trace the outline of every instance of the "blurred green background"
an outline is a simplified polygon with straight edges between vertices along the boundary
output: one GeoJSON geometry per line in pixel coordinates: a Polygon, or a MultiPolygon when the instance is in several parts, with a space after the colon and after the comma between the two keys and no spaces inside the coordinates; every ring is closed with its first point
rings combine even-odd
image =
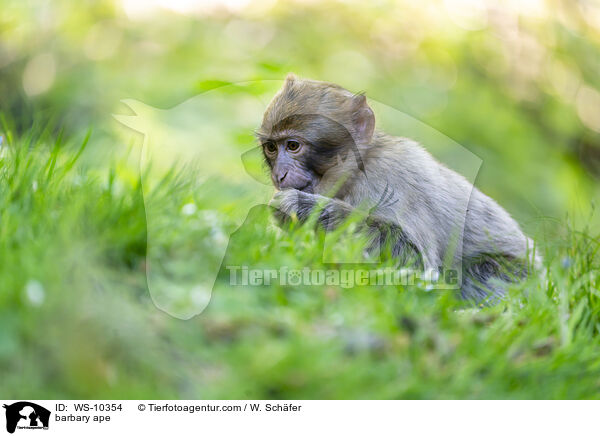
{"type": "MultiPolygon", "coordinates": [[[[597,1],[338,1],[214,0],[0,1],[0,113],[3,117],[0,281],[0,397],[109,397],[414,398],[594,397],[598,395],[598,312],[598,218],[593,209],[600,192],[600,5],[597,1]],[[153,108],[169,109],[200,94],[233,83],[283,79],[289,71],[303,77],[339,83],[432,128],[469,150],[483,161],[475,185],[502,204],[547,250],[550,282],[527,285],[527,296],[480,312],[464,312],[464,304],[446,296],[403,289],[368,290],[260,288],[230,290],[226,273],[219,276],[208,311],[189,321],[176,320],[154,308],[146,287],[147,226],[139,168],[142,136],[120,125],[111,114],[132,115],[122,99],[138,100],[153,108]],[[76,152],[91,127],[93,133],[80,157],[76,152]],[[523,298],[536,302],[523,308],[523,298]]],[[[193,253],[207,260],[212,246],[234,231],[255,197],[252,189],[234,177],[241,154],[253,146],[251,124],[260,118],[260,105],[248,107],[247,128],[233,132],[227,163],[219,169],[223,181],[211,190],[196,186],[193,174],[148,175],[159,222],[173,229],[157,240],[156,257],[167,261],[193,253]],[[160,215],[163,210],[188,212],[160,215]]],[[[262,227],[237,234],[241,248],[229,250],[233,263],[302,266],[318,264],[319,238],[301,229],[287,236],[262,227]]],[[[167,280],[174,271],[189,271],[196,256],[161,269],[167,280]]],[[[252,92],[266,105],[274,90],[267,86],[252,92]]],[[[215,121],[225,130],[232,120],[215,121]]]]}
{"type": "Polygon", "coordinates": [[[596,197],[600,167],[600,95],[599,14],[597,1],[566,2],[516,1],[498,5],[475,1],[405,2],[315,2],[181,1],[129,1],[117,2],[51,2],[3,1],[1,61],[1,105],[25,130],[36,112],[57,118],[70,129],[114,129],[111,113],[123,112],[118,101],[129,97],[155,107],[168,108],[224,82],[273,79],[281,80],[290,70],[301,76],[335,82],[420,119],[478,155],[484,162],[478,185],[520,218],[549,215],[562,217],[568,209],[586,214],[590,199],[596,197]]]}

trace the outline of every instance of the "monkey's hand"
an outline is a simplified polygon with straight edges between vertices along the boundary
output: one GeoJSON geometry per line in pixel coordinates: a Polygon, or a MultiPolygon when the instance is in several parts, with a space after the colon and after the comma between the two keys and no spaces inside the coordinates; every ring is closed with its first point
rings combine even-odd
{"type": "Polygon", "coordinates": [[[286,189],[276,193],[269,204],[274,210],[274,214],[279,221],[284,223],[295,220],[302,222],[306,221],[313,212],[318,213],[317,219],[317,223],[321,225],[327,230],[331,230],[349,216],[352,212],[353,208],[348,204],[337,199],[332,199],[321,195],[308,193],[294,189],[286,189]]]}
{"type": "Polygon", "coordinates": [[[306,221],[313,213],[316,218],[316,224],[327,231],[331,231],[337,227],[353,213],[357,213],[365,217],[361,229],[366,230],[372,239],[369,251],[379,250],[389,244],[391,249],[392,255],[400,260],[402,264],[414,263],[416,265],[422,265],[422,258],[417,247],[411,242],[400,226],[392,222],[388,222],[375,215],[365,214],[343,201],[315,194],[306,193],[295,189],[287,189],[276,193],[269,204],[274,210],[274,215],[280,222],[285,223],[295,220],[302,222],[306,221]]]}
{"type": "Polygon", "coordinates": [[[273,198],[268,204],[274,209],[274,213],[277,219],[282,222],[288,222],[291,220],[305,221],[314,209],[318,201],[318,197],[323,197],[303,192],[296,189],[286,189],[276,193],[273,198]]]}

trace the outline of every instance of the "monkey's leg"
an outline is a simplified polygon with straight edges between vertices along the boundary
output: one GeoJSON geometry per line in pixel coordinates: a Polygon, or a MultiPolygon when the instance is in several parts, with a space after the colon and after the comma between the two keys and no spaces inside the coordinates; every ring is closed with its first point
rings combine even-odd
{"type": "Polygon", "coordinates": [[[390,223],[370,214],[364,222],[364,226],[371,237],[371,243],[368,249],[369,253],[379,252],[381,256],[391,255],[400,266],[410,266],[414,268],[422,269],[424,265],[423,258],[416,245],[412,243],[400,226],[394,223],[390,223]]]}
{"type": "Polygon", "coordinates": [[[354,213],[363,215],[360,230],[366,232],[370,237],[371,242],[367,250],[372,253],[379,249],[379,253],[389,252],[402,265],[410,264],[419,268],[423,266],[422,257],[417,248],[409,239],[399,225],[388,222],[378,216],[358,211],[349,204],[343,201],[292,189],[277,192],[270,204],[275,210],[275,216],[282,222],[287,222],[294,215],[301,222],[305,221],[313,212],[318,213],[317,224],[326,231],[332,231],[354,213]]]}

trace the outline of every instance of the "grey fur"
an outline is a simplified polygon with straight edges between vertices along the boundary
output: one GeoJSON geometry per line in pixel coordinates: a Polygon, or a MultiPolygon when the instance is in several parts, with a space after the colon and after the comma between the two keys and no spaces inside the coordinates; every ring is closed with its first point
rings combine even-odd
{"type": "Polygon", "coordinates": [[[300,79],[290,75],[281,91],[274,98],[265,114],[258,137],[290,134],[289,130],[276,132],[278,124],[290,116],[301,114],[316,114],[323,115],[341,125],[349,132],[354,143],[347,146],[358,150],[357,157],[350,153],[341,154],[336,163],[320,174],[311,194],[290,188],[275,194],[273,204],[283,217],[294,213],[303,220],[319,202],[325,203],[319,219],[328,228],[333,227],[356,209],[364,212],[367,229],[393,239],[393,253],[404,261],[418,252],[418,260],[424,269],[459,268],[463,272],[462,297],[480,300],[492,296],[501,297],[509,283],[526,277],[529,265],[539,266],[541,258],[532,255],[533,244],[507,212],[493,200],[471,185],[465,178],[436,161],[424,148],[410,139],[394,137],[374,130],[374,117],[363,96],[354,94],[334,84],[300,79]]]}

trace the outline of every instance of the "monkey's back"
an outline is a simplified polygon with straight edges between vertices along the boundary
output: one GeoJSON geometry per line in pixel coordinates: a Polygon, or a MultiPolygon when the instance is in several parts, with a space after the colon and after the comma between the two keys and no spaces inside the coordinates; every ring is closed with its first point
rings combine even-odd
{"type": "Polygon", "coordinates": [[[472,258],[482,254],[494,253],[522,259],[526,256],[530,240],[525,236],[516,222],[500,205],[477,189],[462,176],[437,161],[422,147],[410,139],[394,137],[381,133],[376,133],[370,146],[362,156],[365,170],[363,183],[354,183],[343,199],[354,206],[365,205],[376,208],[375,214],[398,224],[421,252],[426,269],[440,267],[449,254],[453,256],[455,263],[465,258],[472,258]],[[374,199],[381,198],[383,194],[390,198],[379,204],[367,204],[374,199]]]}

